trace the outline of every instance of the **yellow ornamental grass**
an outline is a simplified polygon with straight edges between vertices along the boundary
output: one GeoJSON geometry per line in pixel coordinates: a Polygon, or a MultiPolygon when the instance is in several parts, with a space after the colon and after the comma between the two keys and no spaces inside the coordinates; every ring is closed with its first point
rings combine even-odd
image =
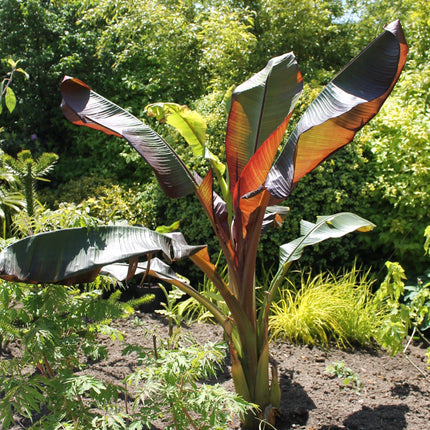
{"type": "Polygon", "coordinates": [[[385,314],[384,309],[375,303],[371,290],[372,282],[367,273],[362,273],[354,267],[350,272],[339,275],[321,273],[314,277],[310,273],[306,278],[302,276],[301,285],[297,288],[291,284],[280,292],[279,300],[272,305],[272,311],[269,322],[272,337],[291,341],[295,343],[314,344],[321,344],[327,346],[331,341],[342,347],[357,344],[363,346],[371,343],[372,334],[385,314]]]}

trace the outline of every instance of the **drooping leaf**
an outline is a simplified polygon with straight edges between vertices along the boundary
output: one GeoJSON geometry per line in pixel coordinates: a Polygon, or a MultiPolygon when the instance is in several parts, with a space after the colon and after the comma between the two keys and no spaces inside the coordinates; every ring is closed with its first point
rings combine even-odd
{"type": "Polygon", "coordinates": [[[11,87],[8,86],[6,90],[5,99],[5,104],[10,113],[12,113],[16,106],[16,97],[14,92],[11,87]]]}
{"type": "Polygon", "coordinates": [[[305,247],[318,243],[331,238],[339,238],[354,231],[359,231],[364,232],[372,230],[375,226],[373,223],[352,213],[345,212],[327,216],[323,216],[317,217],[317,222],[313,223],[301,220],[301,237],[281,246],[280,249],[280,266],[298,260],[301,256],[305,247]]]}
{"type": "Polygon", "coordinates": [[[192,176],[180,158],[164,139],[137,118],[105,98],[94,92],[80,80],[65,76],[61,86],[62,98],[62,110],[67,119],[76,125],[85,126],[99,130],[105,133],[125,138],[129,143],[145,160],[152,168],[164,192],[171,197],[180,197],[194,191],[195,185],[192,176]]]}
{"type": "Polygon", "coordinates": [[[101,226],[93,229],[81,228],[58,230],[31,236],[14,243],[3,250],[0,254],[0,278],[29,283],[53,283],[70,284],[93,281],[104,265],[124,261],[137,262],[137,259],[148,254],[160,252],[169,259],[176,259],[189,256],[205,247],[202,246],[195,247],[188,245],[183,247],[173,239],[143,227],[119,226],[101,226]]]}
{"type": "MultiPolygon", "coordinates": [[[[230,189],[232,193],[238,179],[249,160],[260,147],[274,132],[280,128],[292,111],[303,87],[302,78],[293,53],[288,53],[270,60],[265,68],[235,89],[232,95],[232,103],[228,120],[226,140],[226,152],[230,183],[230,189]]],[[[278,137],[273,144],[277,148],[281,142],[282,136],[278,137]]]]}
{"type": "MultiPolygon", "coordinates": [[[[150,262],[146,261],[138,263],[136,270],[135,275],[146,273],[150,276],[170,283],[177,282],[189,283],[186,279],[180,276],[168,265],[158,258],[150,258],[150,262]]],[[[101,270],[99,274],[111,276],[120,281],[123,281],[127,279],[129,266],[125,263],[115,263],[104,266],[101,270]]]]}
{"type": "Polygon", "coordinates": [[[375,226],[373,223],[352,213],[345,212],[327,216],[317,217],[317,222],[313,223],[301,220],[301,236],[298,238],[280,247],[280,258],[279,267],[268,289],[267,295],[265,297],[263,303],[264,312],[261,313],[260,318],[264,320],[268,315],[266,308],[272,302],[284,280],[285,275],[292,263],[300,258],[305,247],[318,243],[331,238],[340,238],[347,234],[355,231],[366,232],[372,230],[375,226]]]}
{"type": "Polygon", "coordinates": [[[326,87],[305,112],[287,142],[266,180],[266,186],[275,201],[283,200],[290,194],[298,180],[317,166],[335,151],[351,142],[356,132],[362,128],[377,113],[392,90],[399,77],[405,63],[408,49],[400,22],[396,21],[386,27],[385,31],[344,68],[326,87]]]}

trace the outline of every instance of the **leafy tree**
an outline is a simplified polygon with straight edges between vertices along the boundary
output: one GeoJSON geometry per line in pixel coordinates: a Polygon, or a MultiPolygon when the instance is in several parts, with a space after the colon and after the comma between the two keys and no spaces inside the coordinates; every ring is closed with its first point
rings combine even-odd
{"type": "Polygon", "coordinates": [[[98,35],[97,28],[82,27],[79,22],[81,2],[76,1],[56,2],[45,2],[37,0],[20,1],[16,0],[3,0],[0,10],[0,58],[18,58],[25,59],[25,70],[31,76],[31,80],[24,82],[20,89],[22,103],[19,110],[10,115],[4,131],[2,146],[4,150],[14,156],[22,149],[27,149],[30,135],[38,135],[37,152],[52,151],[61,154],[65,149],[65,143],[69,143],[67,130],[57,125],[62,122],[58,109],[59,99],[57,95],[58,86],[61,78],[65,73],[81,73],[89,78],[103,75],[103,69],[96,60],[93,47],[98,35]]]}
{"type": "Polygon", "coordinates": [[[250,2],[240,0],[231,2],[240,7],[245,7],[253,11],[255,15],[254,24],[252,32],[257,37],[258,43],[253,57],[259,66],[269,56],[279,55],[284,52],[293,51],[300,62],[302,71],[305,75],[309,74],[312,79],[316,79],[316,72],[321,69],[335,70],[342,65],[345,57],[352,57],[351,45],[347,43],[349,26],[341,20],[344,13],[343,2],[336,0],[327,0],[323,1],[307,0],[297,2],[293,1],[267,0],[257,0],[250,2]]]}

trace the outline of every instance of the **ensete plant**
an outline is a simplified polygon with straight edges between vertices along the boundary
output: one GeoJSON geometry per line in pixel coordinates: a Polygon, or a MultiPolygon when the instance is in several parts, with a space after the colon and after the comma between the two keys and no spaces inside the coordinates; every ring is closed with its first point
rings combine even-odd
{"type": "MultiPolygon", "coordinates": [[[[260,307],[256,303],[255,268],[258,244],[262,230],[280,224],[287,210],[279,204],[288,197],[299,180],[337,150],[351,142],[355,134],[377,113],[396,83],[406,60],[407,46],[400,23],[396,21],[387,26],[384,32],[342,70],[310,105],[279,152],[281,143],[294,107],[302,91],[302,77],[292,52],[271,59],[265,68],[235,89],[232,95],[225,140],[226,167],[205,145],[205,127],[196,114],[174,104],[159,104],[149,108],[159,118],[172,116],[169,121],[182,132],[195,154],[206,158],[211,166],[204,178],[190,171],[169,144],[149,127],[129,113],[93,91],[82,81],[69,77],[64,78],[61,88],[63,98],[62,109],[68,120],[77,125],[86,126],[127,140],[152,168],[161,187],[168,196],[175,198],[195,192],[211,222],[228,267],[228,282],[224,280],[210,259],[207,248],[203,246],[189,246],[179,234],[159,234],[141,227],[105,227],[56,231],[24,239],[4,250],[0,257],[0,273],[3,278],[38,283],[43,282],[74,283],[94,278],[104,265],[124,260],[130,260],[129,276],[133,274],[140,258],[160,251],[171,260],[188,257],[201,269],[217,288],[229,310],[226,314],[181,278],[166,274],[163,268],[157,273],[193,297],[205,306],[223,328],[229,344],[235,390],[247,401],[259,406],[259,410],[246,413],[241,417],[246,428],[257,428],[263,420],[273,424],[281,394],[276,367],[272,365],[270,378],[268,322],[269,308],[292,262],[300,258],[304,247],[332,237],[339,237],[356,230],[366,231],[374,227],[371,223],[353,214],[343,213],[318,218],[316,223],[302,222],[300,238],[281,246],[279,268],[272,282],[267,287],[260,307]],[[219,194],[215,193],[214,178],[218,181],[219,194]]],[[[151,258],[146,267],[151,270],[151,258]]]]}

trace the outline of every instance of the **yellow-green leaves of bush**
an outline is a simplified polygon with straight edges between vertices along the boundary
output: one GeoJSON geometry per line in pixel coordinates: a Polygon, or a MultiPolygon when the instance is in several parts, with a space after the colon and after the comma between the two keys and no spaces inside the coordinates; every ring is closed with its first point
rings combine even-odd
{"type": "Polygon", "coordinates": [[[310,273],[307,277],[302,276],[301,285],[297,286],[291,284],[284,287],[280,293],[279,301],[273,303],[272,312],[269,321],[272,337],[279,339],[283,339],[298,343],[327,345],[331,342],[336,342],[339,346],[344,346],[357,344],[362,346],[370,343],[373,330],[383,318],[384,313],[382,307],[377,306],[371,291],[372,281],[367,273],[363,273],[354,268],[349,272],[339,275],[321,273],[313,277],[310,273]]]}

